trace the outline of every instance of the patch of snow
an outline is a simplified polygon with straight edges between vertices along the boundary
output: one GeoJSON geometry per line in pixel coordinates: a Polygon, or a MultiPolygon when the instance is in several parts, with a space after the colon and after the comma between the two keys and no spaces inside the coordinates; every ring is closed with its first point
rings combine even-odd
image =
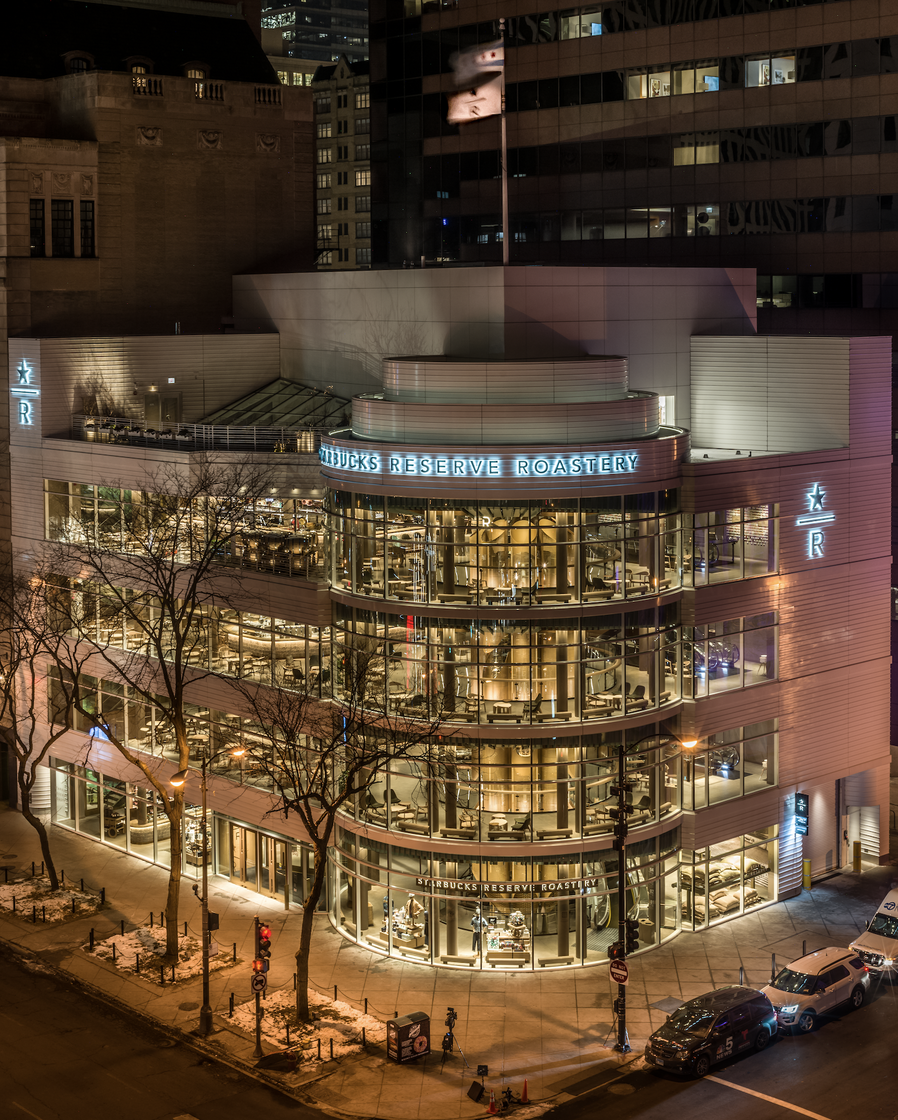
{"type": "MultiPolygon", "coordinates": [[[[362,1053],[362,1029],[366,1030],[366,1043],[378,1043],[386,1040],[386,1025],[371,1015],[366,1015],[343,1001],[333,1001],[311,989],[308,994],[310,1009],[320,1018],[312,1024],[297,1023],[295,1007],[295,994],[292,989],[268,992],[260,1004],[264,1013],[261,1025],[262,1038],[280,1050],[288,1048],[287,1029],[289,1025],[289,1047],[304,1063],[318,1061],[318,1043],[320,1039],[322,1061],[331,1057],[330,1045],[333,1041],[333,1057],[338,1058],[362,1053]]],[[[251,1036],[255,1031],[255,999],[235,1007],[230,1023],[251,1036]]]]}
{"type": "MultiPolygon", "coordinates": [[[[163,961],[166,950],[166,931],[162,926],[142,927],[95,942],[94,955],[108,961],[114,961],[117,968],[138,974],[152,983],[161,984],[160,967],[164,967],[165,984],[171,983],[171,965],[163,961]]],[[[200,938],[184,934],[178,936],[179,958],[174,970],[175,982],[202,975],[202,943],[200,938]]],[[[225,950],[214,952],[216,946],[213,939],[210,949],[210,971],[226,968],[234,963],[232,953],[225,950]]]]}
{"type": "Polygon", "coordinates": [[[15,899],[15,914],[22,920],[31,921],[36,908],[37,923],[54,924],[95,913],[101,909],[99,895],[74,889],[61,889],[52,893],[48,878],[34,877],[0,885],[0,906],[11,913],[15,899]]]}

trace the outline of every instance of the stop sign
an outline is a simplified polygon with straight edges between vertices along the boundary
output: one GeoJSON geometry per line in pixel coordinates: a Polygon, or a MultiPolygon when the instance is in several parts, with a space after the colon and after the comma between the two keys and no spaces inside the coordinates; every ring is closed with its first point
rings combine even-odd
{"type": "Polygon", "coordinates": [[[610,963],[609,974],[612,981],[619,984],[628,984],[629,972],[626,962],[622,960],[612,960],[610,963]]]}

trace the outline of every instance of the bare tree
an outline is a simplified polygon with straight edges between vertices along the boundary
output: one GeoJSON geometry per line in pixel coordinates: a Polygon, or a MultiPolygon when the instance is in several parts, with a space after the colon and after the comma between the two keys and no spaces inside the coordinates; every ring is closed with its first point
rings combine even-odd
{"type": "MultiPolygon", "coordinates": [[[[229,564],[249,510],[271,489],[272,469],[248,460],[210,454],[192,457],[188,466],[170,464],[147,476],[145,492],[119,490],[118,516],[100,524],[70,523],[63,540],[48,548],[44,566],[56,569],[69,588],[67,629],[76,640],[92,642],[113,679],[127,685],[131,696],[153,710],[167,753],[182,770],[190,763],[187,689],[211,671],[208,624],[211,611],[234,604],[241,591],[241,575],[229,564]]],[[[174,789],[159,776],[159,759],[131,747],[119,722],[94,709],[86,696],[75,690],[74,706],[100,728],[126,760],[141,771],[156,793],[170,823],[171,864],[165,909],[167,932],[166,959],[178,959],[178,911],[182,856],[183,788],[174,789]]]]}
{"type": "Polygon", "coordinates": [[[52,891],[60,887],[45,822],[34,812],[33,795],[39,767],[55,743],[75,726],[77,684],[84,666],[94,651],[88,643],[68,643],[58,628],[53,596],[40,578],[18,575],[3,580],[0,586],[0,724],[15,761],[15,776],[22,815],[37,833],[52,891]],[[64,661],[70,668],[73,685],[61,696],[51,694],[50,680],[54,652],[64,646],[64,661]],[[53,703],[53,713],[48,721],[48,705],[53,703]]]}
{"type": "Polygon", "coordinates": [[[364,817],[372,786],[392,763],[408,759],[428,775],[439,765],[443,713],[422,709],[402,716],[391,711],[385,692],[384,656],[369,649],[344,647],[335,659],[336,694],[332,700],[320,699],[303,685],[296,691],[269,689],[242,682],[236,684],[252,722],[243,745],[255,780],[270,788],[277,804],[269,813],[298,816],[314,852],[314,872],[303,906],[299,946],[296,950],[296,1013],[299,1021],[309,1022],[308,981],[313,919],[324,890],[328,851],[339,814],[349,812],[364,817]]]}

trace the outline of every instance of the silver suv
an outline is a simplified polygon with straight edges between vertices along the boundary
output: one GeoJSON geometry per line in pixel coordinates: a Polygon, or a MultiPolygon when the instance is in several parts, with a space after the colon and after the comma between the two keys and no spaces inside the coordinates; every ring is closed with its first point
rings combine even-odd
{"type": "Polygon", "coordinates": [[[847,1002],[856,1009],[863,1005],[870,982],[869,969],[854,951],[845,948],[828,947],[809,954],[793,962],[779,972],[772,984],[761,989],[774,1006],[780,1030],[797,1028],[803,1034],[813,1029],[817,1016],[847,1002]]]}

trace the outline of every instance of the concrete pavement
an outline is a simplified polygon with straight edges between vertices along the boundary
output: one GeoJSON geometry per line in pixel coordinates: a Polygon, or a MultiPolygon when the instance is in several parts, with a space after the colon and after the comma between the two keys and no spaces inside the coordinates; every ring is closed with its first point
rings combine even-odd
{"type": "MultiPolygon", "coordinates": [[[[337,1113],[401,1120],[479,1116],[486,1110],[465,1095],[480,1062],[488,1065],[487,1090],[510,1084],[519,1093],[526,1077],[531,1100],[545,1103],[567,1099],[615,1071],[622,1057],[615,1053],[611,1005],[617,989],[609,980],[607,965],[542,972],[449,970],[380,957],[341,938],[323,913],[316,918],[310,973],[314,986],[360,1008],[367,997],[369,1013],[383,1020],[420,1010],[432,1016],[432,1045],[438,1046],[448,1005],[458,1012],[456,1035],[471,1069],[456,1052],[441,1066],[439,1053],[410,1067],[387,1062],[384,1047],[370,1047],[367,1054],[318,1065],[301,1076],[277,1077],[277,1083],[309,1103],[337,1113]]],[[[649,1033],[663,1022],[667,1012],[653,1005],[668,999],[680,1001],[739,979],[741,966],[745,983],[758,987],[769,981],[772,952],[781,964],[799,955],[805,940],[809,950],[826,944],[845,945],[861,930],[898,873],[893,864],[857,874],[840,873],[795,898],[702,932],[680,934],[662,947],[629,959],[628,1022],[633,1053],[639,1056],[649,1033]]],[[[57,866],[94,888],[105,887],[107,906],[100,914],[54,927],[36,926],[0,912],[0,937],[35,953],[40,959],[173,1030],[188,1032],[196,1025],[200,999],[200,978],[161,988],[84,952],[91,925],[100,939],[126,925],[144,925],[165,901],[166,870],[56,827],[51,835],[57,866]]],[[[228,1026],[227,1011],[231,991],[239,1003],[248,998],[254,913],[266,917],[273,929],[271,987],[292,989],[293,954],[299,932],[300,913],[277,909],[274,902],[215,876],[210,882],[210,908],[220,913],[219,944],[235,944],[244,963],[211,974],[211,995],[217,1030],[211,1043],[219,1057],[241,1066],[251,1063],[252,1040],[228,1026]]],[[[17,812],[0,808],[0,865],[23,870],[40,854],[36,836],[17,812]]],[[[189,879],[182,886],[182,919],[198,935],[201,913],[189,879]]]]}

